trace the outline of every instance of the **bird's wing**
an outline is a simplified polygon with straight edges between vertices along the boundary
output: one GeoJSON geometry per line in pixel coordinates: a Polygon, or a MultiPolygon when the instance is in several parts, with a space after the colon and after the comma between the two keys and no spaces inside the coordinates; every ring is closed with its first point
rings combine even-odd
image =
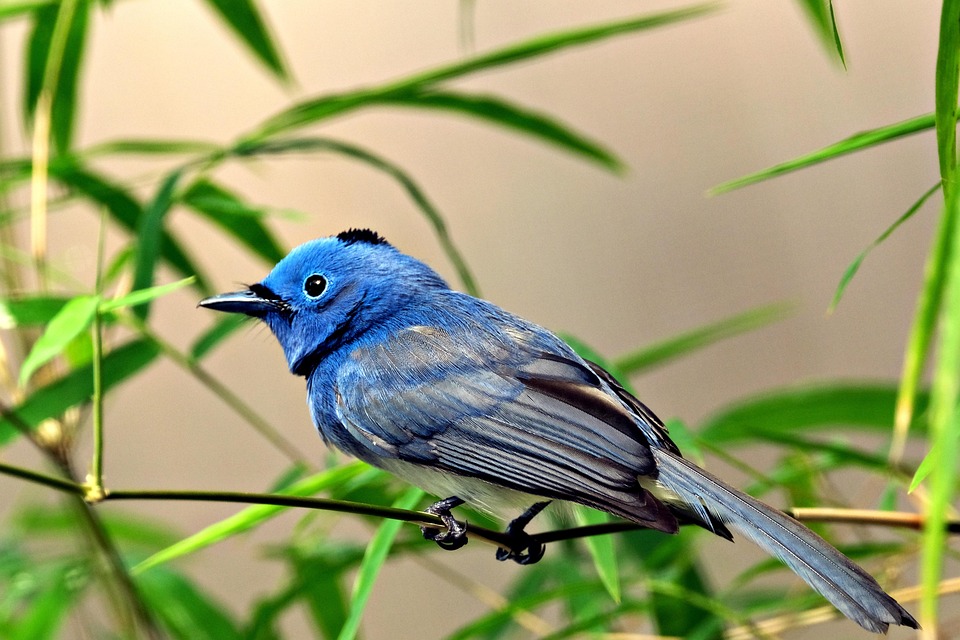
{"type": "Polygon", "coordinates": [[[452,474],[475,478],[522,492],[554,499],[570,500],[605,510],[670,533],[677,530],[676,516],[637,483],[639,477],[656,477],[656,466],[648,442],[631,411],[607,390],[595,372],[573,356],[546,349],[536,333],[518,328],[492,336],[475,330],[450,330],[420,326],[400,331],[383,341],[355,349],[338,372],[335,390],[341,422],[350,435],[376,458],[395,458],[452,474]]]}

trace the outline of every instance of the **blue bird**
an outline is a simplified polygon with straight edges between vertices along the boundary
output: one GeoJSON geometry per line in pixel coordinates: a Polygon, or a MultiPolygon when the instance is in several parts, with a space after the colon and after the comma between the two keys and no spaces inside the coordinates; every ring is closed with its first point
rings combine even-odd
{"type": "Polygon", "coordinates": [[[518,514],[506,531],[521,544],[513,550],[498,549],[497,557],[527,564],[540,560],[545,549],[522,529],[551,501],[567,501],[589,506],[666,533],[677,533],[680,524],[693,523],[732,541],[729,525],[781,560],[843,613],[868,631],[885,633],[890,623],[918,628],[917,621],[866,572],[802,524],[730,486],[682,457],[660,420],[601,367],[578,356],[569,345],[549,331],[475,297],[451,290],[430,267],[394,248],[374,231],[352,230],[297,246],[264,280],[241,291],[206,298],[199,305],[213,310],[241,313],[265,321],[281,345],[292,373],[306,378],[308,402],[315,425],[326,443],[443,498],[429,509],[443,520],[446,530],[424,527],[424,535],[450,550],[466,544],[467,533],[450,511],[465,502],[498,514],[518,514]]]}

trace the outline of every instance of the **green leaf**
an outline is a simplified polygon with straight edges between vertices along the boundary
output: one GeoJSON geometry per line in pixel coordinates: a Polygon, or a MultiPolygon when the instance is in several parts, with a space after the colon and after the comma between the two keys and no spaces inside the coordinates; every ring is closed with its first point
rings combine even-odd
{"type": "Polygon", "coordinates": [[[949,192],[956,173],[957,160],[956,137],[956,119],[958,96],[960,85],[960,29],[960,4],[952,0],[944,0],[942,7],[935,84],[935,117],[941,177],[944,183],[945,191],[949,192]]]}
{"type": "Polygon", "coordinates": [[[262,64],[281,80],[289,80],[289,76],[275,43],[267,28],[264,20],[256,3],[251,0],[206,0],[209,6],[215,11],[250,50],[262,64]]]}
{"type": "MultiPolygon", "coordinates": [[[[37,540],[47,535],[52,540],[61,539],[66,535],[71,535],[85,526],[74,508],[52,509],[47,505],[30,505],[15,512],[10,521],[18,532],[23,532],[29,540],[37,540]]],[[[114,541],[146,548],[161,548],[176,541],[178,537],[163,521],[111,511],[100,516],[106,531],[114,541]]]]}
{"type": "Polygon", "coordinates": [[[429,90],[421,92],[393,93],[382,96],[381,101],[385,104],[421,108],[447,110],[478,118],[531,136],[553,144],[569,152],[600,164],[610,170],[619,172],[623,170],[622,162],[598,143],[592,141],[546,115],[524,109],[495,97],[429,90]]]}
{"type": "Polygon", "coordinates": [[[60,354],[66,347],[69,342],[90,327],[96,314],[100,299],[96,296],[79,296],[69,301],[51,320],[44,331],[34,344],[21,367],[19,379],[20,386],[24,386],[36,370],[60,354]]]}
{"type": "Polygon", "coordinates": [[[928,457],[930,497],[924,511],[926,516],[921,549],[921,619],[928,628],[936,628],[947,539],[946,526],[956,492],[960,454],[960,307],[960,192],[956,185],[956,148],[955,132],[942,136],[939,127],[942,93],[952,96],[955,108],[958,92],[958,71],[960,67],[960,0],[945,0],[942,7],[940,47],[937,68],[938,137],[946,196],[943,217],[951,222],[947,224],[950,230],[948,241],[939,348],[931,385],[930,414],[930,450],[928,457]]]}
{"type": "Polygon", "coordinates": [[[30,602],[23,615],[17,621],[6,637],[27,640],[35,640],[54,639],[60,637],[59,632],[69,610],[74,604],[78,596],[77,579],[71,579],[72,567],[63,567],[42,582],[42,589],[30,602]]]}
{"type": "MultiPolygon", "coordinates": [[[[174,192],[182,175],[182,169],[178,169],[167,175],[152,202],[147,205],[137,231],[138,240],[134,272],[133,289],[145,289],[152,286],[157,260],[161,253],[161,248],[165,234],[163,223],[164,219],[174,202],[174,192]]],[[[143,305],[137,308],[136,313],[141,320],[146,319],[149,312],[149,305],[143,305]]]]}
{"type": "MultiPolygon", "coordinates": [[[[588,549],[600,579],[610,596],[616,603],[620,603],[622,598],[619,573],[619,565],[613,536],[590,536],[583,539],[588,549]]],[[[606,513],[577,505],[574,509],[574,517],[578,526],[584,526],[604,524],[611,521],[611,517],[606,513]]]]}
{"type": "Polygon", "coordinates": [[[827,312],[832,313],[837,307],[848,284],[856,274],[867,255],[884,241],[901,225],[913,216],[926,202],[933,194],[940,190],[941,185],[939,182],[926,192],[901,216],[865,249],[861,252],[847,268],[842,276],[827,312]]]}
{"type": "Polygon", "coordinates": [[[184,640],[219,640],[240,639],[242,635],[227,606],[214,600],[210,595],[205,594],[194,584],[181,575],[168,568],[162,568],[146,574],[137,576],[136,582],[139,592],[172,637],[184,640]]]}
{"type": "Polygon", "coordinates": [[[69,302],[70,298],[47,296],[16,298],[0,298],[0,329],[12,329],[18,327],[24,327],[42,325],[47,323],[69,302]]]}
{"type": "Polygon", "coordinates": [[[927,114],[894,124],[858,133],[845,139],[813,152],[749,175],[717,185],[708,191],[710,195],[717,195],[817,164],[851,153],[869,148],[917,133],[933,129],[935,125],[934,114],[927,114]]]}
{"type": "Polygon", "coordinates": [[[636,18],[542,36],[461,62],[445,66],[378,87],[342,94],[323,96],[302,102],[270,118],[249,140],[261,139],[301,127],[360,108],[377,104],[384,96],[429,88],[441,82],[556,52],[574,46],[584,45],[619,35],[667,25],[704,15],[715,10],[718,5],[703,4],[636,18]]]}
{"type": "Polygon", "coordinates": [[[656,576],[672,582],[682,589],[682,593],[649,592],[652,615],[658,633],[665,636],[689,638],[697,628],[703,627],[707,630],[702,637],[711,640],[723,640],[722,616],[703,609],[685,595],[689,594],[708,599],[715,598],[700,565],[691,537],[684,535],[672,537],[651,530],[638,530],[620,533],[621,571],[625,576],[636,572],[646,576],[656,576]]]}
{"type": "Polygon", "coordinates": [[[708,346],[727,338],[760,328],[782,319],[788,315],[793,306],[780,303],[757,308],[719,321],[669,339],[618,358],[615,362],[616,368],[628,375],[632,375],[667,362],[708,346]]]}
{"type": "Polygon", "coordinates": [[[183,288],[194,283],[196,277],[190,277],[171,283],[132,291],[118,298],[109,299],[101,302],[99,308],[102,313],[110,312],[125,307],[135,307],[183,288]]]}
{"type": "Polygon", "coordinates": [[[87,158],[120,154],[141,155],[168,155],[197,154],[212,155],[222,151],[220,145],[204,141],[190,140],[160,139],[120,139],[97,144],[83,150],[82,157],[87,158]]]}
{"type": "Polygon", "coordinates": [[[799,0],[800,5],[806,12],[811,23],[830,55],[834,56],[846,68],[843,49],[834,13],[832,0],[799,0]]]}
{"type": "MultiPolygon", "coordinates": [[[[249,530],[282,513],[287,508],[273,505],[256,505],[244,509],[236,514],[207,527],[151,556],[134,567],[133,572],[138,574],[172,560],[198,551],[224,540],[249,530]]],[[[340,484],[367,470],[369,466],[359,462],[353,462],[317,474],[296,483],[279,494],[297,496],[310,496],[340,484]]]]}
{"type": "Polygon", "coordinates": [[[265,215],[265,211],[249,206],[233,193],[205,178],[201,178],[194,182],[181,196],[181,202],[213,222],[253,253],[272,265],[280,261],[286,254],[268,228],[257,218],[265,215]]]}
{"type": "MultiPolygon", "coordinates": [[[[61,415],[68,408],[89,401],[93,391],[92,370],[90,365],[72,371],[64,376],[34,391],[22,402],[11,410],[22,423],[34,429],[44,420],[61,415]]],[[[153,343],[143,340],[134,340],[110,352],[103,360],[103,388],[105,392],[117,384],[137,373],[156,358],[159,353],[158,349],[153,343]]],[[[15,438],[19,431],[9,417],[5,416],[0,420],[0,445],[8,443],[15,438]]]]}
{"type": "MultiPolygon", "coordinates": [[[[379,526],[368,546],[355,580],[348,617],[338,636],[338,640],[352,640],[356,638],[366,605],[380,570],[387,558],[396,536],[404,523],[396,520],[384,520],[379,526]]],[[[410,488],[396,500],[392,506],[403,509],[413,509],[425,495],[422,489],[410,488]]]]}
{"type": "Polygon", "coordinates": [[[458,248],[454,244],[449,234],[443,217],[424,192],[410,176],[398,166],[360,147],[326,138],[297,138],[293,139],[241,143],[231,152],[240,156],[264,154],[280,154],[298,151],[328,151],[341,154],[364,163],[384,173],[399,183],[433,228],[439,242],[446,255],[453,265],[466,291],[472,295],[478,295],[479,291],[474,279],[458,248]]]}
{"type": "Polygon", "coordinates": [[[190,349],[190,354],[191,358],[198,360],[202,359],[224,340],[247,322],[249,318],[240,314],[223,314],[212,327],[195,340],[190,349]]]}
{"type": "Polygon", "coordinates": [[[316,627],[321,632],[318,637],[331,638],[336,636],[346,623],[348,616],[348,609],[344,592],[341,582],[345,572],[362,561],[363,552],[349,546],[336,555],[330,553],[318,554],[314,552],[310,556],[296,555],[291,559],[299,588],[298,592],[305,602],[316,627]]]}
{"type": "MultiPolygon", "coordinates": [[[[834,428],[839,425],[872,429],[885,433],[889,431],[894,413],[894,405],[897,391],[893,385],[875,383],[821,382],[814,385],[773,390],[738,402],[708,418],[699,430],[701,439],[713,443],[748,443],[753,439],[754,429],[765,432],[789,434],[797,430],[834,428]]],[[[920,412],[925,408],[927,397],[923,394],[920,398],[920,412]]]]}
{"type": "Polygon", "coordinates": [[[39,9],[49,7],[56,4],[56,0],[4,0],[0,5],[0,21],[25,14],[34,12],[39,9]]]}
{"type": "MultiPolygon", "coordinates": [[[[129,191],[99,175],[72,163],[52,163],[50,169],[51,175],[67,187],[105,207],[113,220],[129,232],[137,233],[145,214],[142,206],[129,191]]],[[[195,276],[197,289],[206,296],[212,293],[208,280],[172,234],[161,228],[160,255],[166,263],[184,277],[195,276]]]]}
{"type": "Polygon", "coordinates": [[[28,42],[27,67],[25,75],[26,89],[24,93],[26,121],[32,121],[41,91],[47,82],[53,94],[51,113],[51,131],[56,148],[61,153],[65,153],[70,149],[76,110],[78,83],[81,65],[83,61],[89,11],[88,0],[78,0],[71,6],[61,3],[36,9],[34,27],[28,42]],[[63,42],[54,42],[54,36],[58,35],[57,20],[69,20],[69,24],[60,26],[63,42]],[[51,52],[60,59],[50,61],[51,52]],[[44,78],[47,73],[55,74],[52,79],[44,78]]]}

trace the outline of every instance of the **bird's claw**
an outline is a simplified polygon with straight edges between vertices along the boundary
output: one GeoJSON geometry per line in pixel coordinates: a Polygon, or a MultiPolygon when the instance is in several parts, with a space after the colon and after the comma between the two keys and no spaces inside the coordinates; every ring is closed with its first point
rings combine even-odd
{"type": "Polygon", "coordinates": [[[464,502],[455,496],[440,501],[428,507],[425,511],[440,518],[447,530],[442,530],[436,527],[421,526],[421,533],[425,539],[434,541],[442,549],[450,551],[460,549],[468,543],[467,530],[466,525],[459,522],[452,516],[451,509],[460,505],[464,502]]]}
{"type": "Polygon", "coordinates": [[[512,560],[517,563],[523,565],[528,565],[537,563],[542,559],[545,553],[545,545],[532,536],[524,532],[519,532],[511,534],[511,544],[510,548],[498,548],[496,552],[496,559],[500,561],[512,560]]]}

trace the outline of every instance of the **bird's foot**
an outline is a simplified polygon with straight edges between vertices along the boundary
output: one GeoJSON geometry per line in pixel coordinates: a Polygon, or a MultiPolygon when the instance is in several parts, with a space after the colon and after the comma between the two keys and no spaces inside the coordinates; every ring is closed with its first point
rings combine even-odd
{"type": "Polygon", "coordinates": [[[465,546],[468,542],[466,531],[466,525],[457,521],[451,513],[451,509],[462,505],[465,501],[455,496],[438,501],[426,509],[426,513],[438,516],[447,530],[442,530],[436,527],[421,526],[421,531],[424,538],[436,542],[439,547],[445,550],[456,550],[465,546]]]}
{"type": "Polygon", "coordinates": [[[548,505],[550,501],[544,501],[533,505],[517,518],[510,522],[505,532],[511,540],[510,548],[498,548],[496,552],[496,559],[502,561],[511,560],[522,565],[534,564],[543,558],[545,551],[545,545],[523,530],[530,522],[537,515],[548,505]]]}

